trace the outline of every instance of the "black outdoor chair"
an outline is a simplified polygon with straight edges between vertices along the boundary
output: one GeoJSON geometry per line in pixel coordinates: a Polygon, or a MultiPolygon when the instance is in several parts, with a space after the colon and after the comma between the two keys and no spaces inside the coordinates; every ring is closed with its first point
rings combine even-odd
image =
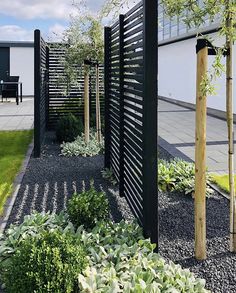
{"type": "MultiPolygon", "coordinates": [[[[5,84],[7,85],[3,85],[2,92],[2,102],[5,97],[7,101],[7,98],[15,98],[17,103],[19,98],[18,93],[18,84],[5,84]]],[[[5,81],[10,82],[19,82],[19,76],[8,76],[7,80],[5,81]]]]}

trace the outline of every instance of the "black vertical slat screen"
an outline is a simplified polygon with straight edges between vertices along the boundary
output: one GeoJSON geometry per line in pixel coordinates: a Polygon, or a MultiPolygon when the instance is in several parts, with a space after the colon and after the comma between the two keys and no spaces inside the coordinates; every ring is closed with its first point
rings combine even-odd
{"type": "Polygon", "coordinates": [[[105,167],[110,167],[114,172],[115,176],[119,183],[120,195],[125,197],[133,213],[143,227],[144,231],[146,237],[151,237],[152,241],[157,243],[158,239],[158,213],[157,190],[157,0],[143,0],[127,13],[124,15],[120,15],[119,20],[113,26],[105,28],[105,107],[105,131],[106,135],[105,148],[105,167]]]}
{"type": "Polygon", "coordinates": [[[35,30],[34,35],[34,43],[35,73],[34,88],[35,86],[34,94],[35,98],[34,105],[34,110],[35,114],[34,121],[34,153],[35,157],[39,157],[41,152],[41,145],[43,141],[46,128],[47,115],[48,107],[48,57],[49,51],[46,43],[42,38],[39,30],[35,30]]]}

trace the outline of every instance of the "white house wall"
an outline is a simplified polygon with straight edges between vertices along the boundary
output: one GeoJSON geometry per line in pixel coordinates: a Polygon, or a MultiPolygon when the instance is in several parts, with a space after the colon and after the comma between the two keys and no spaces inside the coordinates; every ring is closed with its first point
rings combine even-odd
{"type": "Polygon", "coordinates": [[[32,47],[11,47],[10,50],[10,75],[16,76],[14,75],[20,76],[20,80],[23,84],[23,95],[29,96],[33,96],[34,92],[34,48],[32,47]]]}
{"type": "MultiPolygon", "coordinates": [[[[190,39],[159,47],[159,58],[158,56],[159,64],[159,95],[162,96],[190,103],[195,103],[196,89],[196,38],[190,39]]],[[[215,96],[208,97],[207,102],[207,106],[214,109],[225,111],[226,107],[225,98],[225,74],[215,82],[216,86],[217,95],[215,96]]],[[[234,85],[234,112],[236,115],[236,82],[234,85]]],[[[214,56],[209,56],[209,70],[214,59],[214,56]]],[[[234,61],[234,78],[236,81],[236,64],[234,61]]],[[[234,47],[234,57],[236,53],[236,44],[234,47]]],[[[220,38],[215,45],[220,45],[220,38]]],[[[214,33],[211,37],[215,37],[214,33]]]]}

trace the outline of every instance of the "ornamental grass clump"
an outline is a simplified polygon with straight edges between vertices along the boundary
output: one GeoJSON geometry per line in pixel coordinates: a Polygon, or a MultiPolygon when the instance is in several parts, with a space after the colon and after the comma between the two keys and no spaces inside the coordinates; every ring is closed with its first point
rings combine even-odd
{"type": "Polygon", "coordinates": [[[79,194],[75,193],[72,197],[68,202],[67,207],[67,211],[69,218],[73,225],[77,228],[82,225],[83,225],[85,229],[92,229],[96,224],[99,221],[107,219],[109,215],[109,207],[108,200],[106,196],[105,192],[97,192],[92,183],[90,189],[79,194]]]}
{"type": "MultiPolygon", "coordinates": [[[[195,184],[195,167],[194,163],[190,163],[186,161],[179,159],[174,159],[169,161],[163,160],[158,160],[158,188],[160,191],[167,192],[175,191],[194,196],[195,184]]],[[[207,196],[211,195],[213,191],[208,185],[207,188],[207,196]]],[[[211,176],[207,172],[207,184],[210,184],[211,176]]]]}
{"type": "Polygon", "coordinates": [[[90,157],[98,155],[103,153],[104,149],[104,142],[103,138],[101,143],[99,143],[97,139],[95,131],[91,131],[90,136],[89,142],[85,142],[85,138],[84,134],[78,136],[74,142],[67,143],[63,143],[61,146],[61,154],[68,157],[75,156],[90,157]]]}

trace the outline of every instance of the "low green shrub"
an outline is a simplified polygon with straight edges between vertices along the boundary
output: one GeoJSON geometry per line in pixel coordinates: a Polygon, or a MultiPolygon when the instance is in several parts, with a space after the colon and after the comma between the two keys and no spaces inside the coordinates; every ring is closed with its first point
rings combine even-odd
{"type": "MultiPolygon", "coordinates": [[[[195,167],[194,163],[190,163],[179,159],[175,159],[170,161],[160,160],[158,162],[158,189],[165,192],[168,191],[176,191],[185,193],[186,195],[190,195],[194,196],[195,182],[195,167]]],[[[208,185],[207,188],[207,196],[211,195],[213,191],[208,185]]],[[[210,183],[211,178],[208,172],[207,175],[207,183],[210,183]]]]}
{"type": "MultiPolygon", "coordinates": [[[[197,279],[189,270],[183,269],[178,265],[165,261],[160,255],[153,252],[155,246],[143,238],[142,229],[134,222],[123,221],[116,223],[107,220],[98,222],[94,228],[88,232],[81,225],[76,231],[65,215],[61,214],[59,218],[49,214],[45,215],[35,214],[30,217],[26,217],[22,226],[28,231],[33,231],[32,237],[30,232],[25,234],[23,228],[18,231],[19,237],[13,236],[19,243],[1,272],[1,278],[5,283],[7,292],[34,292],[38,293],[53,292],[59,293],[64,292],[98,293],[119,292],[127,293],[168,292],[180,292],[203,293],[210,292],[205,289],[205,280],[197,279]],[[37,230],[41,231],[36,235],[34,234],[37,230]]],[[[11,244],[11,236],[13,232],[7,232],[8,237],[7,241],[11,244]]],[[[10,230],[17,234],[16,226],[12,226],[10,230]]]]}
{"type": "Polygon", "coordinates": [[[11,224],[9,228],[7,229],[5,233],[0,235],[0,269],[4,269],[5,264],[7,264],[8,260],[15,252],[18,247],[21,243],[23,241],[29,236],[33,237],[36,236],[42,232],[48,230],[52,231],[59,229],[65,229],[68,224],[68,220],[66,215],[62,211],[59,215],[55,214],[45,213],[47,214],[38,213],[34,213],[30,215],[25,216],[23,222],[19,225],[15,225],[11,224]]]}
{"type": "Polygon", "coordinates": [[[90,133],[90,139],[88,143],[85,142],[85,138],[83,133],[80,137],[79,135],[74,142],[63,143],[61,146],[62,147],[61,154],[65,156],[71,157],[72,156],[77,156],[90,157],[103,153],[104,149],[104,142],[103,140],[100,144],[97,140],[96,133],[92,130],[90,133]]]}
{"type": "Polygon", "coordinates": [[[94,227],[98,221],[108,218],[109,213],[108,211],[109,207],[107,198],[105,193],[96,191],[93,185],[91,185],[90,189],[79,194],[75,193],[72,197],[68,202],[67,207],[67,211],[69,218],[72,223],[76,228],[82,225],[87,229],[90,229],[94,227]]]}
{"type": "Polygon", "coordinates": [[[56,137],[59,143],[60,142],[71,142],[75,140],[78,135],[81,135],[84,129],[83,124],[81,119],[76,118],[73,114],[69,113],[69,114],[60,118],[56,126],[56,137]]]}
{"type": "Polygon", "coordinates": [[[80,273],[86,268],[87,264],[86,254],[79,240],[73,235],[69,233],[64,233],[60,231],[44,231],[36,237],[28,237],[20,244],[15,253],[11,258],[6,268],[2,273],[2,278],[8,292],[15,292],[19,293],[32,292],[53,292],[57,293],[66,292],[79,292],[76,288],[78,275],[80,273]]]}

